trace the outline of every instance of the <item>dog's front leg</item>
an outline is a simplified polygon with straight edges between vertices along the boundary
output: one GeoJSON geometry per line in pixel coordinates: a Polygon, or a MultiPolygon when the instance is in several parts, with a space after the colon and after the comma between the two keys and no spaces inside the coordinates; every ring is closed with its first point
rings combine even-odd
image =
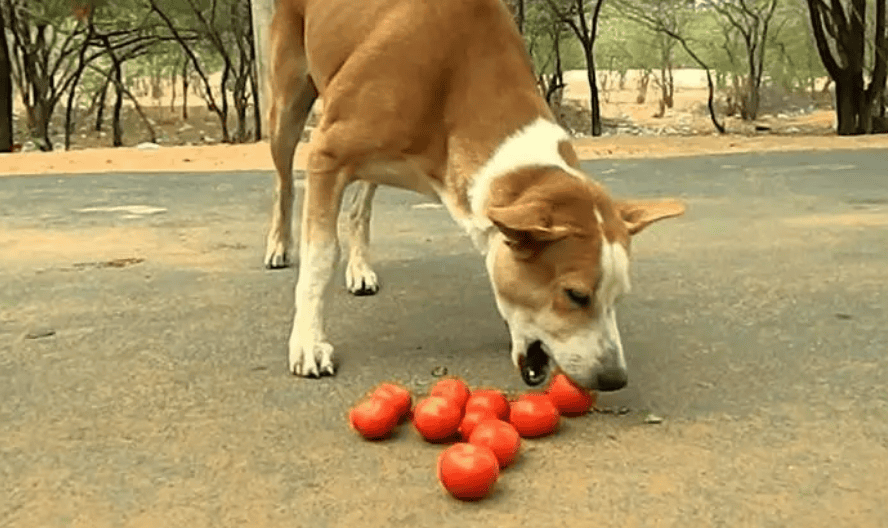
{"type": "Polygon", "coordinates": [[[324,303],[338,258],[339,246],[337,235],[337,223],[345,181],[344,175],[310,171],[306,178],[306,184],[300,244],[300,266],[295,295],[296,312],[289,342],[289,365],[291,373],[301,376],[316,376],[335,373],[333,346],[326,341],[324,322],[324,303]]]}

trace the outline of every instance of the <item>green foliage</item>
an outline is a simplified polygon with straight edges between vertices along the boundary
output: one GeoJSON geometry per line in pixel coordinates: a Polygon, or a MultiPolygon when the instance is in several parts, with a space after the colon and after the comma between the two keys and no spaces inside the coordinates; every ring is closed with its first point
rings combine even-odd
{"type": "Polygon", "coordinates": [[[814,45],[810,29],[807,10],[799,3],[793,3],[783,8],[779,8],[775,16],[775,26],[768,43],[765,71],[773,83],[788,90],[801,90],[807,87],[811,88],[815,79],[828,75],[814,45]]]}
{"type": "MultiPolygon", "coordinates": [[[[765,74],[767,82],[791,90],[800,90],[810,86],[814,79],[826,75],[810,35],[807,10],[801,2],[785,2],[779,3],[770,27],[765,56],[765,74]]],[[[660,67],[662,47],[668,45],[660,35],[627,16],[621,7],[628,4],[635,7],[649,5],[649,11],[654,11],[657,5],[664,5],[660,0],[610,0],[604,7],[595,48],[598,67],[620,71],[631,69],[654,70],[660,67]]],[[[689,44],[704,61],[712,67],[720,88],[724,88],[730,75],[746,75],[748,71],[745,60],[746,48],[739,34],[711,9],[694,9],[689,3],[672,0],[664,0],[675,9],[684,10],[685,25],[682,33],[689,44]]],[[[680,46],[672,50],[674,68],[697,68],[696,64],[680,46]]],[[[570,67],[583,68],[581,59],[578,64],[570,67]]],[[[570,43],[573,49],[579,50],[578,44],[570,43]]]]}

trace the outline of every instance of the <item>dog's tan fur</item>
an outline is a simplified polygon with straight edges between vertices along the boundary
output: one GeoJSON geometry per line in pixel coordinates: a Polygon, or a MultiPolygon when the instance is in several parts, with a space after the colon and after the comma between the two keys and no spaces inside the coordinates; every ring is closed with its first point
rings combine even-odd
{"type": "MultiPolygon", "coordinates": [[[[332,346],[324,338],[323,300],[338,255],[337,220],[345,188],[354,181],[363,181],[350,221],[349,289],[376,290],[376,279],[366,260],[370,204],[376,183],[401,187],[439,198],[486,254],[498,305],[517,339],[515,324],[539,328],[546,351],[571,377],[594,389],[602,352],[556,351],[566,343],[577,343],[580,327],[599,324],[629,278],[621,255],[628,254],[630,236],[651,222],[683,212],[680,203],[615,203],[602,187],[582,177],[576,155],[537,89],[531,63],[510,14],[500,0],[443,0],[429,3],[412,0],[278,0],[271,30],[271,150],[279,178],[265,263],[271,267],[285,266],[289,260],[293,153],[312,104],[319,95],[324,99],[324,113],[313,135],[305,188],[300,251],[300,274],[296,290],[297,309],[290,341],[290,368],[297,375],[333,374],[332,346]],[[507,146],[538,137],[540,141],[509,156],[507,146]],[[575,294],[597,296],[589,306],[576,306],[575,294]],[[612,293],[601,294],[603,281],[614,285],[612,293]],[[575,300],[563,295],[569,289],[575,300]]],[[[513,342],[513,358],[520,364],[521,352],[513,342]]]]}

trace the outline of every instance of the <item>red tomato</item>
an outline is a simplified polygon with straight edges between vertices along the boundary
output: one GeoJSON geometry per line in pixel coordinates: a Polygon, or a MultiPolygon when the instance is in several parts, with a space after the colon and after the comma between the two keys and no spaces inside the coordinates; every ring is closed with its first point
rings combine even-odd
{"type": "Polygon", "coordinates": [[[430,396],[441,397],[445,398],[454,402],[460,410],[460,412],[464,412],[466,403],[470,395],[470,391],[467,385],[462,381],[456,378],[447,378],[439,381],[430,389],[430,396]]]}
{"type": "Polygon", "coordinates": [[[552,402],[559,410],[562,415],[569,416],[578,416],[587,413],[594,405],[596,401],[596,393],[587,391],[573,383],[568,377],[563,374],[556,374],[546,392],[552,402]]]}
{"type": "Polygon", "coordinates": [[[395,408],[397,412],[399,419],[404,418],[410,411],[412,400],[412,396],[409,390],[399,385],[391,383],[383,383],[373,391],[372,396],[381,398],[390,401],[395,408]]]}
{"type": "Polygon", "coordinates": [[[488,494],[499,476],[499,468],[497,458],[493,452],[488,447],[462,443],[457,443],[444,450],[438,458],[437,475],[444,488],[456,498],[464,500],[476,500],[482,498],[488,494]]]}
{"type": "Polygon", "coordinates": [[[489,447],[494,453],[501,469],[510,465],[518,455],[520,448],[520,436],[513,426],[501,420],[493,419],[480,422],[471,434],[469,442],[474,445],[481,445],[489,447]]]}
{"type": "Polygon", "coordinates": [[[421,401],[414,407],[413,421],[417,430],[427,441],[434,442],[445,440],[455,435],[462,419],[462,413],[455,403],[445,398],[432,396],[421,401]]]}
{"type": "Polygon", "coordinates": [[[509,405],[508,401],[503,394],[499,391],[491,389],[474,390],[466,402],[466,411],[467,415],[471,411],[485,409],[496,415],[496,417],[502,420],[508,420],[509,410],[509,405]]]}
{"type": "Polygon", "coordinates": [[[362,401],[349,411],[349,421],[354,429],[367,439],[375,440],[387,437],[391,433],[398,421],[398,415],[394,406],[388,401],[381,398],[372,397],[362,401]]]}
{"type": "Polygon", "coordinates": [[[491,419],[496,419],[497,417],[487,409],[481,409],[477,410],[467,410],[459,426],[459,432],[462,438],[467,441],[478,423],[484,420],[491,419]]]}
{"type": "Polygon", "coordinates": [[[543,436],[553,433],[558,429],[560,418],[559,411],[545,394],[525,394],[517,401],[511,403],[510,416],[510,422],[515,428],[519,435],[526,438],[543,436]]]}

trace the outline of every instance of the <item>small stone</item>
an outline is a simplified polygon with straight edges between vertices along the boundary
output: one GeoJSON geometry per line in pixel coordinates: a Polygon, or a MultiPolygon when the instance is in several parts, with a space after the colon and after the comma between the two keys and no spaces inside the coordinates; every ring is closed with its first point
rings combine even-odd
{"type": "Polygon", "coordinates": [[[625,415],[627,414],[631,411],[630,408],[623,406],[618,409],[617,412],[618,415],[625,415]]]}
{"type": "Polygon", "coordinates": [[[644,422],[647,424],[658,424],[663,422],[663,418],[654,414],[650,413],[645,417],[644,422]]]}
{"type": "Polygon", "coordinates": [[[157,150],[161,147],[157,143],[149,142],[145,142],[138,144],[136,148],[139,150],[146,151],[153,150],[157,150]]]}
{"type": "Polygon", "coordinates": [[[56,333],[54,329],[49,327],[43,326],[39,326],[33,328],[26,332],[25,339],[38,339],[52,336],[56,333]]]}
{"type": "Polygon", "coordinates": [[[440,377],[444,376],[448,374],[448,370],[447,367],[443,366],[437,366],[431,370],[431,375],[435,377],[440,377]]]}

